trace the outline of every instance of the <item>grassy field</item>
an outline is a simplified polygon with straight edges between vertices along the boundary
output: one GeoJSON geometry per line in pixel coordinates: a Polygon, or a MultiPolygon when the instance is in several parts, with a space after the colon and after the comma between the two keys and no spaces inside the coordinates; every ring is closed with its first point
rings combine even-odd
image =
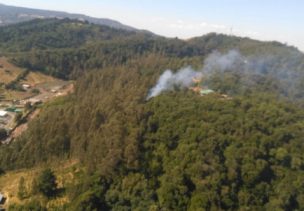
{"type": "MultiPolygon", "coordinates": [[[[45,167],[36,167],[34,168],[8,172],[1,176],[0,177],[0,192],[6,197],[6,201],[3,207],[7,209],[11,204],[22,204],[34,199],[44,202],[44,198],[40,194],[33,196],[29,197],[25,199],[21,200],[18,197],[18,191],[20,178],[23,177],[25,180],[26,187],[28,192],[30,193],[33,180],[45,167]]],[[[74,160],[75,161],[70,161],[58,164],[55,166],[49,166],[54,172],[56,176],[57,180],[58,188],[62,188],[67,186],[71,184],[76,184],[78,180],[78,176],[74,175],[79,175],[79,171],[80,171],[78,162],[74,160]]],[[[49,201],[46,205],[48,207],[52,207],[65,204],[69,201],[68,197],[64,194],[49,201]]]]}
{"type": "Polygon", "coordinates": [[[36,85],[48,82],[58,81],[58,79],[56,79],[50,76],[48,76],[38,72],[30,72],[26,78],[23,82],[28,84],[32,86],[36,86],[36,85]]]}
{"type": "Polygon", "coordinates": [[[24,69],[18,67],[8,62],[8,60],[4,57],[0,57],[0,83],[2,83],[6,84],[14,80],[18,75],[24,71],[24,69]]]}
{"type": "Polygon", "coordinates": [[[5,100],[10,100],[23,99],[33,96],[33,94],[29,92],[23,92],[11,90],[4,90],[3,92],[3,96],[5,100]]]}

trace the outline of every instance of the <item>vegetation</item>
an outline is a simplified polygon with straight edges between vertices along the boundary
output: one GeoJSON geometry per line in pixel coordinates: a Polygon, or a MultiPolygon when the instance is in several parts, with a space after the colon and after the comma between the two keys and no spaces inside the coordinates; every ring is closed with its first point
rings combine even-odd
{"type": "Polygon", "coordinates": [[[22,123],[23,121],[23,114],[21,113],[16,113],[16,114],[14,118],[15,123],[18,125],[22,123]]]}
{"type": "MultiPolygon", "coordinates": [[[[75,23],[71,21],[45,20],[35,22],[37,29],[31,23],[8,27],[7,31],[19,30],[30,26],[37,31],[42,26],[59,27],[62,34],[69,33],[77,40],[63,40],[46,45],[24,48],[30,54],[16,53],[21,44],[16,41],[15,47],[9,49],[3,44],[3,48],[15,53],[11,55],[19,65],[35,67],[35,69],[64,78],[77,78],[74,93],[66,97],[59,98],[43,107],[40,116],[29,125],[29,129],[17,140],[11,144],[0,148],[0,166],[5,170],[28,168],[39,165],[55,164],[66,159],[78,160],[83,172],[74,183],[64,186],[68,201],[63,205],[58,205],[56,209],[67,210],[304,210],[304,161],[303,152],[304,120],[303,98],[301,94],[300,83],[290,89],[285,87],[291,82],[271,77],[280,66],[303,72],[303,55],[295,49],[278,43],[263,43],[245,38],[238,38],[212,34],[187,41],[163,38],[106,29],[111,37],[105,41],[98,31],[99,26],[89,25],[79,26],[82,31],[85,27],[84,38],[80,42],[69,27],[66,31],[60,26],[75,23]],[[268,54],[272,53],[278,62],[268,68],[266,74],[259,74],[230,71],[220,74],[216,71],[204,82],[218,93],[229,94],[230,98],[226,99],[215,95],[201,96],[187,89],[177,88],[173,91],[168,91],[148,101],[146,97],[149,90],[165,69],[177,70],[188,65],[198,68],[202,67],[202,60],[215,49],[225,52],[233,47],[237,48],[245,55],[268,54]],[[87,35],[94,43],[88,43],[87,35]],[[30,57],[28,64],[24,62],[30,57]]],[[[33,183],[31,197],[35,198],[36,190],[49,197],[54,195],[56,187],[56,175],[48,168],[33,183]]],[[[12,209],[27,210],[30,205],[44,210],[44,203],[34,201],[24,205],[12,205],[12,209]]],[[[49,35],[43,32],[36,37],[49,35]]],[[[54,37],[59,37],[55,29],[54,37]]]]}
{"type": "Polygon", "coordinates": [[[42,172],[39,176],[37,180],[37,190],[41,193],[47,197],[53,197],[57,189],[56,178],[54,174],[51,169],[48,168],[43,171],[42,172]]]}
{"type": "Polygon", "coordinates": [[[0,17],[1,21],[0,26],[19,23],[27,21],[32,20],[38,17],[41,19],[43,18],[56,17],[59,19],[68,18],[79,20],[83,20],[84,23],[89,23],[87,22],[103,25],[109,26],[115,28],[135,31],[136,29],[133,28],[129,26],[124,25],[114,20],[99,18],[95,18],[84,15],[78,14],[73,14],[64,12],[45,10],[36,9],[20,7],[12,6],[1,4],[0,7],[1,12],[0,17]]]}
{"type": "Polygon", "coordinates": [[[24,177],[21,177],[19,181],[18,190],[18,198],[21,200],[25,199],[28,195],[27,188],[25,184],[25,180],[24,177]]]}
{"type": "Polygon", "coordinates": [[[22,80],[24,80],[29,73],[29,70],[26,70],[24,71],[16,77],[16,79],[12,81],[5,85],[5,88],[8,89],[20,91],[24,91],[23,87],[22,86],[19,82],[22,80]]]}
{"type": "Polygon", "coordinates": [[[44,207],[42,207],[40,202],[35,200],[33,201],[28,202],[23,205],[13,204],[9,206],[9,210],[14,211],[22,211],[26,210],[37,211],[44,211],[48,210],[44,207]]]}
{"type": "Polygon", "coordinates": [[[6,130],[3,128],[1,128],[0,131],[0,140],[5,140],[3,139],[7,138],[8,135],[7,130],[6,130]]]}

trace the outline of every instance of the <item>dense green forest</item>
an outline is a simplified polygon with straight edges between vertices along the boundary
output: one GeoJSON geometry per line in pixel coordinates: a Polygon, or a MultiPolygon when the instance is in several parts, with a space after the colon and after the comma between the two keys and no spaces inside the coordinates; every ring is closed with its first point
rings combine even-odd
{"type": "MultiPolygon", "coordinates": [[[[70,202],[55,209],[60,210],[304,210],[304,168],[303,145],[304,128],[303,87],[304,55],[295,49],[276,42],[260,42],[249,39],[212,34],[186,41],[166,38],[139,32],[130,32],[69,20],[36,20],[31,22],[6,27],[0,30],[1,51],[18,65],[66,79],[76,79],[75,92],[45,105],[40,115],[29,125],[29,129],[17,140],[11,144],[0,148],[0,166],[5,171],[32,167],[76,158],[85,171],[76,184],[65,187],[64,193],[70,202]],[[260,72],[242,72],[242,68],[223,72],[214,71],[204,83],[221,94],[228,94],[230,98],[224,99],[217,94],[201,96],[187,89],[177,88],[173,91],[166,91],[154,98],[145,100],[150,88],[154,86],[160,75],[167,69],[175,71],[190,65],[196,69],[202,69],[204,61],[215,50],[224,53],[235,48],[248,58],[258,59],[268,57],[263,63],[257,62],[262,67],[260,72]],[[24,30],[30,34],[25,35],[24,30]]],[[[48,197],[49,193],[55,194],[54,176],[51,170],[45,170],[37,179],[36,189],[48,197]]],[[[45,209],[43,202],[33,201],[23,205],[12,205],[11,210],[45,209]]]]}

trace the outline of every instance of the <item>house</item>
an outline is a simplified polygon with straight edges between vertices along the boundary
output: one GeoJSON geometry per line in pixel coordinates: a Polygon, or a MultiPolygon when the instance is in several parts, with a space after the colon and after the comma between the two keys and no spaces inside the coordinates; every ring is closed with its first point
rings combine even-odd
{"type": "Polygon", "coordinates": [[[28,84],[22,84],[23,89],[27,90],[28,89],[32,86],[28,84]]]}
{"type": "Polygon", "coordinates": [[[7,111],[1,110],[0,111],[0,117],[6,117],[8,113],[7,111]]]}

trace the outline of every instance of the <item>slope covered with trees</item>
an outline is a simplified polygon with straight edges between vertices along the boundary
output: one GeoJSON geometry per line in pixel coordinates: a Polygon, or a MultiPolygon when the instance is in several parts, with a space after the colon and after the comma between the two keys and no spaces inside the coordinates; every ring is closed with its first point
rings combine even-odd
{"type": "Polygon", "coordinates": [[[41,50],[45,49],[66,48],[74,48],[89,42],[93,42],[97,40],[102,40],[119,39],[136,34],[136,32],[127,31],[111,28],[107,26],[101,26],[90,24],[85,22],[67,19],[60,20],[56,19],[49,19],[45,20],[32,20],[32,21],[11,26],[7,26],[1,27],[0,36],[1,48],[11,52],[21,52],[28,51],[32,49],[41,50]]]}
{"type": "MultiPolygon", "coordinates": [[[[0,148],[0,165],[5,171],[55,163],[66,159],[78,160],[85,173],[77,183],[65,187],[65,193],[69,202],[56,208],[64,210],[234,210],[302,210],[304,202],[304,163],[303,150],[304,120],[303,97],[297,88],[285,90],[285,81],[279,81],[270,76],[283,66],[296,72],[303,72],[303,55],[295,49],[276,43],[263,43],[253,40],[213,34],[187,41],[148,36],[143,34],[131,34],[129,37],[105,40],[97,34],[93,43],[84,43],[77,47],[69,46],[63,49],[38,49],[40,59],[35,62],[34,49],[29,49],[29,54],[10,54],[21,65],[25,65],[20,58],[32,58],[27,65],[40,65],[39,70],[52,67],[57,70],[60,63],[45,59],[59,52],[58,61],[64,59],[67,64],[64,78],[77,77],[75,93],[45,105],[39,117],[32,122],[25,134],[13,143],[0,148]],[[155,83],[162,72],[167,69],[177,70],[188,65],[198,69],[202,67],[203,59],[214,50],[224,52],[236,48],[246,56],[264,55],[273,55],[277,62],[271,63],[264,74],[244,73],[237,71],[228,71],[222,74],[215,72],[206,83],[216,91],[230,95],[231,99],[224,99],[215,95],[201,96],[187,89],[177,88],[173,91],[168,91],[147,101],[146,97],[149,90],[155,83]],[[238,81],[252,81],[248,85],[238,81]],[[82,52],[83,57],[73,57],[82,52]]],[[[43,209],[46,205],[44,200],[40,204],[35,201],[23,205],[25,210],[32,205],[43,209]]],[[[19,209],[20,204],[11,208],[19,209]]]]}

